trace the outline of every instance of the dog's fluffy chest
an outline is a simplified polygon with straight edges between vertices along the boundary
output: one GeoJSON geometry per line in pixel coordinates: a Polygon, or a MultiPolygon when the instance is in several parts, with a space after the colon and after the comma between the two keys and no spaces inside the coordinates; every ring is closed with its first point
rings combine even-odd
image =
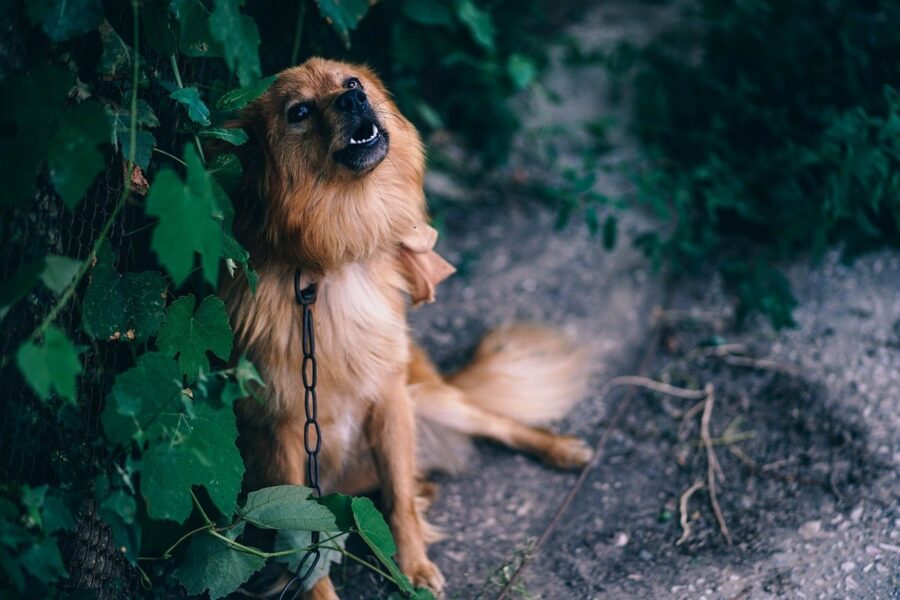
{"type": "Polygon", "coordinates": [[[330,388],[338,395],[375,400],[380,392],[386,378],[408,363],[408,340],[402,297],[390,279],[379,277],[378,265],[353,263],[332,274],[327,275],[320,285],[319,297],[313,310],[316,327],[317,356],[323,394],[330,388]]]}

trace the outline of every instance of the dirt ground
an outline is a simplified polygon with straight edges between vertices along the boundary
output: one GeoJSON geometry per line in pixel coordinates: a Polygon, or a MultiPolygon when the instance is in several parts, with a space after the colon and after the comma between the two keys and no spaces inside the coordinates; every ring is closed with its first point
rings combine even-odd
{"type": "MultiPolygon", "coordinates": [[[[674,283],[665,314],[657,310],[666,302],[662,280],[627,243],[627,235],[649,224],[633,214],[621,224],[623,242],[610,254],[580,226],[556,231],[554,211],[536,200],[500,186],[469,188],[438,172],[429,177],[429,193],[457,199],[446,215],[438,250],[461,268],[458,274],[439,288],[438,303],[413,313],[413,331],[445,369],[461,365],[485,331],[511,321],[535,321],[557,326],[578,338],[591,353],[593,392],[557,428],[595,442],[609,429],[604,452],[545,545],[535,552],[509,597],[546,599],[639,598],[755,599],[759,598],[900,599],[900,255],[887,253],[868,256],[846,267],[832,254],[819,264],[799,262],[788,269],[799,303],[796,329],[776,333],[759,321],[739,332],[730,325],[731,306],[714,276],[697,276],[674,283]],[[611,423],[627,389],[599,397],[600,387],[613,376],[633,374],[649,347],[648,375],[690,389],[714,385],[708,433],[723,476],[716,478],[717,498],[733,544],[729,545],[713,512],[709,496],[707,448],[701,443],[702,403],[643,392],[633,395],[619,422],[611,423]],[[680,498],[696,481],[706,484],[687,499],[685,517],[691,533],[682,541],[680,498]],[[663,318],[658,342],[652,332],[663,318]]],[[[542,532],[577,475],[554,471],[524,456],[481,444],[467,474],[436,478],[441,492],[428,517],[448,534],[430,553],[448,578],[448,599],[495,598],[542,532]]],[[[620,125],[611,135],[615,150],[611,160],[628,156],[635,148],[621,126],[628,116],[607,101],[604,72],[598,67],[561,68],[558,64],[545,81],[563,102],[547,103],[538,96],[523,98],[519,109],[530,111],[540,123],[577,123],[603,115],[620,125]]],[[[588,50],[625,38],[638,39],[672,14],[660,6],[611,1],[587,15],[569,31],[588,50]]],[[[389,589],[368,573],[348,566],[334,577],[344,599],[387,597],[389,589]]],[[[527,135],[520,140],[509,172],[532,173],[527,135]]],[[[613,197],[628,190],[625,182],[607,174],[596,185],[613,197]]]]}

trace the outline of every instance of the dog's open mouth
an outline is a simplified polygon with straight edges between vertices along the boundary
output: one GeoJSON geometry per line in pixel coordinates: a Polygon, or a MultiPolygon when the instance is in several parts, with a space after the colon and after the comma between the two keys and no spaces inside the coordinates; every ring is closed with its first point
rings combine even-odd
{"type": "Polygon", "coordinates": [[[360,173],[369,171],[379,164],[386,157],[388,150],[388,133],[372,118],[364,118],[348,127],[349,133],[344,133],[347,137],[347,142],[344,147],[334,152],[333,159],[343,166],[355,172],[360,173]]]}
{"type": "Polygon", "coordinates": [[[349,145],[366,144],[371,144],[375,142],[380,134],[379,128],[372,121],[364,121],[351,135],[349,141],[349,145]]]}

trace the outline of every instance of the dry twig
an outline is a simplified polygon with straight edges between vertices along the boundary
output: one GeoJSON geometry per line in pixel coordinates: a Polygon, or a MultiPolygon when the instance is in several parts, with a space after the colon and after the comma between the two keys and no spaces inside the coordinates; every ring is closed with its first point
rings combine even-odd
{"type": "Polygon", "coordinates": [[[710,422],[715,398],[714,387],[710,382],[705,387],[706,396],[701,421],[701,436],[707,455],[707,486],[711,505],[721,532],[729,546],[733,544],[732,538],[717,498],[717,478],[724,480],[724,474],[718,462],[710,433],[710,422]]]}
{"type": "Polygon", "coordinates": [[[692,495],[704,487],[702,480],[697,480],[681,494],[679,502],[679,508],[680,516],[679,520],[682,531],[682,534],[676,542],[676,545],[680,545],[686,541],[691,535],[691,531],[688,514],[688,503],[692,495]]]}

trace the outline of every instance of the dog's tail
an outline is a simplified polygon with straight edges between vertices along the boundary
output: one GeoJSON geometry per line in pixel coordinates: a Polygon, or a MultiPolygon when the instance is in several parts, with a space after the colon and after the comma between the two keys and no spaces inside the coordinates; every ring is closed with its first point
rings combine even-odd
{"type": "Polygon", "coordinates": [[[557,466],[568,467],[578,466],[590,457],[590,451],[580,440],[534,427],[564,417],[575,403],[584,398],[587,382],[585,354],[562,332],[534,325],[512,325],[492,331],[480,344],[471,363],[451,376],[441,377],[421,351],[414,358],[410,381],[418,418],[420,464],[425,469],[456,471],[466,464],[471,437],[485,437],[514,448],[530,452],[557,466]]]}
{"type": "Polygon", "coordinates": [[[448,377],[448,383],[464,391],[468,400],[485,409],[530,425],[540,425],[564,417],[574,405],[583,398],[586,388],[586,373],[584,355],[563,332],[539,326],[519,324],[500,328],[489,333],[480,344],[471,363],[458,372],[448,377]]]}

